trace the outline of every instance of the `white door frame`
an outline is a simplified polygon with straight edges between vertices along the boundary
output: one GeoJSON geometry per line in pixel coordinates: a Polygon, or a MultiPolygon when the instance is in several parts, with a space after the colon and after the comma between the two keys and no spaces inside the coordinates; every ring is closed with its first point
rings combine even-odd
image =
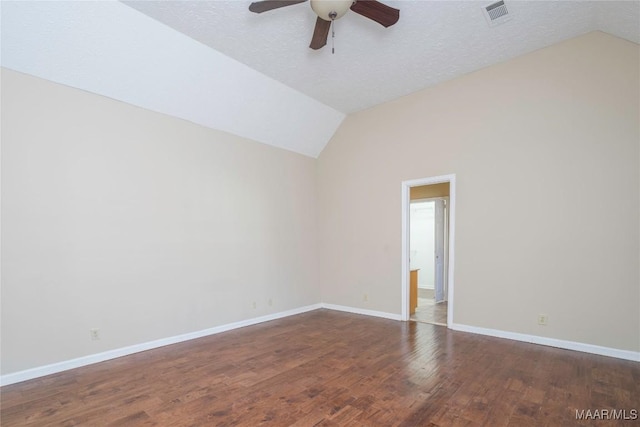
{"type": "Polygon", "coordinates": [[[409,302],[409,255],[410,251],[409,244],[410,239],[409,234],[410,192],[410,188],[419,186],[446,183],[450,183],[449,196],[449,224],[448,265],[448,282],[447,297],[448,301],[447,322],[447,327],[451,327],[453,323],[454,299],[454,276],[455,230],[456,188],[456,178],[455,174],[454,174],[411,180],[403,181],[401,186],[402,194],[402,252],[401,301],[402,305],[401,310],[401,320],[408,321],[410,317],[409,302]]]}

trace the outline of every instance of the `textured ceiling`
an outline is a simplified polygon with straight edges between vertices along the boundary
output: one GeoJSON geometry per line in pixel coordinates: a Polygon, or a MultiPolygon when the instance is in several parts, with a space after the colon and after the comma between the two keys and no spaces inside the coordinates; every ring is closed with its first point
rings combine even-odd
{"type": "Polygon", "coordinates": [[[485,2],[388,1],[384,2],[401,10],[399,23],[387,29],[351,11],[336,23],[335,54],[327,47],[315,52],[308,48],[315,19],[308,2],[260,14],[248,12],[249,1],[152,1],[122,2],[113,0],[93,1],[0,1],[2,66],[230,133],[312,157],[318,156],[348,113],[358,111],[523,54],[597,29],[640,44],[640,0],[619,2],[615,1],[506,1],[513,19],[491,29],[480,11],[485,2]]]}
{"type": "Polygon", "coordinates": [[[335,54],[331,54],[331,39],[325,48],[315,52],[308,48],[316,18],[308,2],[259,14],[248,12],[249,1],[137,1],[124,3],[147,15],[341,112],[350,113],[382,103],[473,71],[594,30],[601,30],[640,44],[640,1],[505,1],[513,19],[497,27],[489,27],[480,9],[493,1],[382,1],[400,10],[400,21],[388,29],[351,11],[335,23],[335,54]]]}

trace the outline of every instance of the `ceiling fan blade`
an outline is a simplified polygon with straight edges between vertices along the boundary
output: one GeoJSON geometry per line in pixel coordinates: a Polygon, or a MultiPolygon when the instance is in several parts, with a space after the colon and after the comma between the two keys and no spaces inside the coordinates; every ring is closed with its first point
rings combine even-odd
{"type": "Polygon", "coordinates": [[[326,45],[329,32],[331,24],[331,22],[322,19],[318,16],[316,23],[310,46],[310,48],[316,50],[321,48],[326,45]]]}
{"type": "Polygon", "coordinates": [[[260,13],[283,7],[294,5],[300,3],[308,1],[306,0],[265,0],[261,1],[250,3],[249,10],[255,13],[260,13]]]}
{"type": "Polygon", "coordinates": [[[359,0],[351,6],[351,10],[365,17],[377,22],[385,27],[388,27],[395,24],[399,19],[399,10],[383,4],[375,0],[359,0]]]}

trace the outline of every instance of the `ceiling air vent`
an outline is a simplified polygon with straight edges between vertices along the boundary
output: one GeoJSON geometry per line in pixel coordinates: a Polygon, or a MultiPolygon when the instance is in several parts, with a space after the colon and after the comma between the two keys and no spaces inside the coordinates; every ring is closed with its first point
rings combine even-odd
{"type": "Polygon", "coordinates": [[[484,14],[486,19],[489,26],[493,27],[503,23],[511,19],[511,16],[508,11],[505,3],[501,0],[501,1],[496,2],[482,8],[484,14]]]}

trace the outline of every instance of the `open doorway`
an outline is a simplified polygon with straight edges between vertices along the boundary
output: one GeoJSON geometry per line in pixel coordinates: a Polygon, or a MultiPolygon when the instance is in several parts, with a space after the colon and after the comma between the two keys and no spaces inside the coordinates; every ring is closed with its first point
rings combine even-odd
{"type": "Polygon", "coordinates": [[[455,204],[455,174],[402,182],[402,230],[403,234],[402,251],[402,320],[413,320],[449,326],[453,324],[453,279],[455,204]]]}
{"type": "Polygon", "coordinates": [[[409,312],[411,320],[447,326],[447,260],[449,183],[430,185],[410,188],[409,231],[410,307],[409,312]],[[421,198],[424,194],[441,196],[426,198],[421,198]]]}

